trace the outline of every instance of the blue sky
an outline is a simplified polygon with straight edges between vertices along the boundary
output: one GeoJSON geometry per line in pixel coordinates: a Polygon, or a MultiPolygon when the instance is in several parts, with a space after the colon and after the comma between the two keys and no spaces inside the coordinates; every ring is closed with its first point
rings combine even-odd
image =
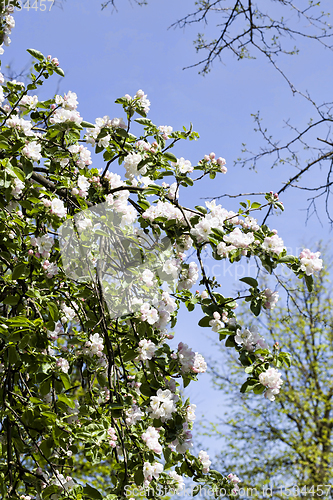
{"type": "MultiPolygon", "coordinates": [[[[18,72],[31,60],[25,48],[34,48],[58,58],[66,75],[65,79],[51,78],[40,94],[43,99],[70,90],[77,92],[80,112],[85,120],[94,122],[95,118],[107,114],[111,117],[122,116],[121,107],[113,102],[126,93],[133,95],[139,89],[143,89],[151,102],[151,111],[148,116],[156,125],[171,125],[176,130],[191,122],[201,137],[199,141],[181,144],[174,152],[178,157],[183,156],[194,164],[205,155],[213,151],[227,160],[228,173],[217,177],[214,181],[206,181],[180,193],[184,205],[204,204],[200,197],[216,196],[225,193],[234,194],[251,191],[277,191],[288,177],[288,165],[270,169],[271,161],[268,157],[259,165],[258,172],[232,165],[240,155],[243,142],[252,150],[257,152],[261,144],[259,135],[254,132],[251,114],[260,110],[265,123],[271,133],[282,140],[290,137],[283,120],[291,118],[293,124],[302,127],[310,118],[312,111],[310,105],[297,96],[293,97],[286,83],[264,59],[238,61],[229,55],[222,64],[216,62],[211,73],[204,77],[198,75],[197,69],[181,69],[198,61],[193,45],[198,29],[197,25],[188,30],[166,29],[177,19],[193,10],[194,0],[150,0],[148,6],[140,7],[125,0],[117,0],[118,12],[109,9],[100,11],[100,1],[84,0],[66,0],[62,9],[55,6],[48,12],[23,9],[15,14],[16,26],[12,33],[12,45],[5,50],[2,65],[9,64],[18,72]]],[[[307,201],[305,191],[288,190],[281,198],[286,208],[284,213],[268,220],[270,227],[276,228],[291,253],[297,251],[304,241],[308,246],[320,239],[329,240],[329,227],[322,207],[320,211],[323,227],[314,216],[305,226],[307,201]]],[[[281,65],[295,84],[303,90],[308,90],[320,101],[330,100],[333,57],[332,53],[304,40],[300,46],[301,52],[298,56],[281,58],[281,65]]],[[[176,329],[175,344],[181,340],[206,356],[214,356],[215,350],[205,337],[208,330],[197,327],[200,311],[189,314],[182,311],[176,329]]],[[[209,375],[200,375],[200,382],[189,387],[192,402],[197,404],[197,416],[205,414],[206,419],[213,421],[223,403],[223,395],[211,389],[209,375]]],[[[225,295],[229,295],[237,285],[235,275],[227,273],[223,280],[225,295]]],[[[306,176],[302,185],[311,185],[322,175],[318,168],[306,176]]],[[[238,209],[238,201],[223,198],[221,202],[228,209],[238,209]]],[[[211,454],[218,450],[219,445],[208,439],[204,444],[211,454]]],[[[101,159],[97,157],[94,166],[101,167],[101,159]]]]}

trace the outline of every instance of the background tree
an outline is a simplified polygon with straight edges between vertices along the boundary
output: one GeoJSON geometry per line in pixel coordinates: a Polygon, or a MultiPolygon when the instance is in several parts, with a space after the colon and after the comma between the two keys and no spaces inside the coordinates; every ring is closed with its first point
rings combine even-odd
{"type": "MultiPolygon", "coordinates": [[[[232,470],[237,466],[238,474],[242,481],[240,487],[256,487],[258,497],[262,499],[262,489],[272,486],[273,498],[299,498],[301,489],[305,498],[320,496],[333,498],[333,490],[323,486],[322,495],[319,486],[332,484],[333,443],[333,387],[332,380],[333,342],[332,285],[329,279],[329,270],[327,266],[314,281],[314,293],[310,294],[298,280],[294,279],[285,284],[289,294],[287,306],[277,305],[274,310],[266,313],[264,321],[259,322],[261,330],[266,329],[265,337],[269,344],[275,343],[282,349],[290,352],[294,363],[291,370],[281,369],[283,381],[281,392],[273,403],[263,402],[248,394],[241,394],[236,388],[235,382],[240,373],[240,365],[235,356],[221,351],[221,357],[210,366],[214,386],[228,394],[225,415],[218,420],[215,436],[220,435],[223,443],[220,459],[232,470]]],[[[254,323],[244,311],[241,320],[253,330],[254,323]]]]}

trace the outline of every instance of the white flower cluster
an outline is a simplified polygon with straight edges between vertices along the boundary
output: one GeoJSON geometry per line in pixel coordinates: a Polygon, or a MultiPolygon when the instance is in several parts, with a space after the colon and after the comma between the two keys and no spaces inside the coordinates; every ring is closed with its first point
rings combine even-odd
{"type": "MultiPolygon", "coordinates": [[[[67,492],[71,490],[71,489],[75,487],[75,484],[73,480],[70,476],[65,477],[61,474],[58,472],[56,472],[54,477],[51,480],[49,484],[53,484],[63,489],[67,492]]],[[[50,499],[55,500],[60,496],[56,495],[52,495],[50,499]]]]}
{"type": "Polygon", "coordinates": [[[156,205],[151,205],[142,215],[143,218],[151,221],[152,223],[156,218],[161,217],[168,219],[166,220],[171,220],[175,219],[179,222],[183,222],[184,218],[182,212],[176,207],[170,203],[159,200],[156,205]]]}
{"type": "Polygon", "coordinates": [[[248,352],[252,352],[259,348],[264,349],[268,349],[268,346],[263,337],[259,335],[257,327],[253,325],[252,330],[246,328],[242,330],[238,329],[234,338],[235,342],[244,346],[244,347],[248,352]]]}
{"type": "Polygon", "coordinates": [[[109,442],[109,443],[112,448],[115,448],[117,444],[117,436],[114,428],[113,427],[109,427],[107,431],[109,442]]]}
{"type": "Polygon", "coordinates": [[[176,482],[174,489],[175,489],[175,493],[179,493],[184,487],[184,481],[183,477],[176,473],[176,471],[169,471],[168,475],[172,480],[175,484],[176,482]]]}
{"type": "Polygon", "coordinates": [[[278,301],[279,296],[278,292],[274,292],[268,288],[267,287],[264,291],[264,307],[267,309],[273,309],[278,301]]]}
{"type": "Polygon", "coordinates": [[[79,113],[76,109],[78,104],[77,97],[76,93],[70,91],[63,97],[56,94],[55,99],[56,104],[52,105],[52,108],[54,111],[49,120],[51,124],[72,122],[80,125],[83,120],[79,113]]]}
{"type": "Polygon", "coordinates": [[[18,199],[22,192],[25,186],[24,182],[21,181],[18,177],[14,177],[13,180],[13,184],[12,188],[11,193],[14,197],[14,198],[18,199]]]}
{"type": "Polygon", "coordinates": [[[56,366],[61,369],[64,373],[68,373],[69,369],[69,364],[67,360],[61,357],[59,358],[58,358],[56,362],[56,366]]]}
{"type": "Polygon", "coordinates": [[[275,395],[278,394],[280,389],[283,382],[281,379],[281,374],[276,368],[270,368],[264,372],[260,373],[259,378],[259,382],[267,388],[265,393],[265,397],[271,401],[275,401],[275,395]]]}
{"type": "Polygon", "coordinates": [[[158,128],[161,133],[163,138],[166,140],[169,138],[173,130],[173,127],[171,126],[159,126],[158,128]]]}
{"type": "MultiPolygon", "coordinates": [[[[163,291],[161,298],[159,301],[156,297],[153,302],[153,306],[146,302],[142,304],[140,308],[141,320],[146,321],[150,324],[163,331],[166,327],[171,318],[171,314],[177,309],[177,305],[175,300],[170,296],[168,292],[163,291]]],[[[139,299],[136,303],[140,304],[143,301],[139,299]]]]}
{"type": "Polygon", "coordinates": [[[34,141],[30,141],[32,142],[27,143],[25,147],[22,149],[22,153],[27,157],[34,161],[38,161],[40,160],[42,156],[41,151],[41,146],[38,142],[34,141]]]}
{"type": "MultiPolygon", "coordinates": [[[[115,118],[111,120],[109,116],[107,114],[102,118],[95,118],[95,128],[87,128],[85,138],[87,143],[89,143],[94,147],[97,138],[102,129],[106,127],[113,128],[121,128],[126,129],[126,124],[122,118],[115,118]]],[[[107,146],[102,144],[104,148],[107,146]]]]}
{"type": "Polygon", "coordinates": [[[239,489],[238,482],[239,484],[240,480],[235,474],[230,473],[227,477],[230,482],[234,485],[232,492],[235,496],[238,493],[239,489]]]}
{"type": "Polygon", "coordinates": [[[49,259],[51,250],[54,243],[54,239],[48,234],[44,234],[43,236],[35,238],[36,237],[32,237],[30,241],[31,245],[35,247],[37,246],[38,247],[38,251],[44,259],[49,259]]]}
{"type": "Polygon", "coordinates": [[[91,358],[93,355],[97,355],[100,359],[103,355],[103,348],[104,348],[102,336],[101,338],[98,333],[94,333],[96,334],[91,335],[89,339],[90,340],[85,343],[85,347],[83,349],[83,354],[88,354],[91,358]]]}
{"type": "Polygon", "coordinates": [[[91,156],[91,152],[86,147],[81,144],[75,144],[70,146],[69,146],[68,150],[70,151],[72,155],[78,155],[78,157],[75,162],[77,166],[81,169],[92,164],[91,156]]]}
{"type": "Polygon", "coordinates": [[[202,468],[203,473],[207,473],[211,464],[211,461],[209,460],[209,456],[206,451],[201,450],[199,453],[198,457],[200,462],[202,463],[203,469],[202,468]]]}
{"type": "Polygon", "coordinates": [[[191,371],[195,373],[204,373],[207,369],[207,365],[202,355],[192,351],[192,349],[188,347],[188,345],[181,342],[178,345],[178,357],[181,367],[181,371],[184,373],[191,371]]]}
{"type": "Polygon", "coordinates": [[[11,128],[13,128],[20,131],[25,135],[29,137],[33,136],[35,135],[33,131],[31,130],[32,128],[32,123],[29,121],[19,117],[18,115],[13,115],[6,121],[6,125],[11,128]]]}
{"type": "Polygon", "coordinates": [[[143,175],[146,173],[146,169],[145,165],[140,171],[137,168],[139,164],[142,159],[142,156],[138,153],[136,153],[132,152],[127,155],[125,159],[124,167],[126,171],[125,177],[131,181],[133,181],[134,177],[141,175],[139,174],[143,175]]]}
{"type": "Polygon", "coordinates": [[[59,271],[59,269],[57,265],[54,262],[50,263],[49,260],[45,260],[42,265],[43,268],[46,272],[47,277],[50,278],[54,277],[59,271]]]}
{"type": "Polygon", "coordinates": [[[145,462],[143,468],[144,482],[144,486],[147,487],[154,477],[156,480],[160,477],[159,476],[163,471],[163,465],[157,462],[155,462],[152,464],[148,463],[150,462],[145,462]]]}
{"type": "Polygon", "coordinates": [[[144,442],[146,443],[147,447],[156,453],[161,454],[162,452],[162,447],[158,440],[159,438],[159,433],[157,429],[151,426],[149,426],[147,430],[141,436],[144,442]]]}
{"type": "Polygon", "coordinates": [[[240,219],[239,224],[245,229],[250,229],[253,231],[257,231],[261,228],[260,227],[257,222],[257,219],[256,219],[252,217],[248,216],[244,218],[246,219],[240,219]]]}
{"type": "Polygon", "coordinates": [[[195,412],[196,406],[195,404],[191,404],[186,407],[186,421],[189,422],[193,422],[196,418],[195,412]]]}
{"type": "Polygon", "coordinates": [[[164,291],[161,299],[156,306],[158,313],[159,319],[154,326],[162,331],[164,331],[171,318],[171,314],[177,309],[177,305],[175,299],[170,296],[168,292],[164,291]]]}
{"type": "Polygon", "coordinates": [[[134,404],[130,409],[126,411],[126,423],[129,425],[134,425],[139,421],[141,420],[144,415],[144,414],[138,406],[134,404]]]}
{"type": "Polygon", "coordinates": [[[64,109],[67,109],[72,111],[76,109],[79,103],[78,103],[77,99],[77,95],[75,92],[69,91],[68,92],[68,93],[64,95],[64,97],[57,95],[55,96],[55,100],[57,105],[61,105],[64,109]]]}
{"type": "Polygon", "coordinates": [[[62,323],[73,320],[75,317],[76,313],[74,309],[68,306],[65,305],[67,304],[63,304],[62,303],[61,308],[63,315],[61,318],[61,321],[62,323]]]}
{"type": "Polygon", "coordinates": [[[2,29],[4,35],[3,42],[0,46],[0,54],[1,56],[4,52],[3,44],[4,45],[8,47],[10,45],[11,41],[11,40],[9,36],[11,34],[11,30],[15,27],[15,21],[12,15],[9,15],[14,12],[14,6],[9,4],[6,8],[5,11],[6,15],[5,15],[3,20],[4,22],[2,29]]]}
{"type": "Polygon", "coordinates": [[[144,361],[152,359],[154,355],[157,348],[157,347],[151,340],[143,339],[139,341],[139,349],[138,347],[139,357],[138,355],[139,360],[144,361]]]}
{"type": "Polygon", "coordinates": [[[54,198],[49,205],[51,210],[51,214],[57,215],[60,218],[65,218],[67,214],[67,210],[65,206],[64,205],[63,201],[57,198],[54,198]]]}
{"type": "Polygon", "coordinates": [[[172,445],[175,446],[176,452],[183,454],[184,453],[188,450],[193,447],[192,437],[193,437],[187,422],[184,422],[182,431],[178,434],[177,438],[173,441],[172,440],[172,445]]]}
{"type": "Polygon", "coordinates": [[[251,233],[243,234],[239,228],[235,228],[232,232],[224,236],[223,239],[226,243],[233,245],[236,248],[247,248],[254,240],[254,235],[251,233]]]}
{"type": "Polygon", "coordinates": [[[168,389],[164,390],[158,389],[156,396],[152,396],[150,399],[150,404],[151,418],[161,419],[162,423],[172,418],[172,414],[176,411],[176,406],[175,404],[179,398],[168,389]]]}
{"type": "Polygon", "coordinates": [[[191,231],[191,234],[196,237],[198,243],[201,243],[209,241],[209,237],[211,233],[212,227],[220,230],[224,230],[224,223],[227,219],[229,223],[234,224],[238,224],[239,220],[236,213],[232,211],[228,211],[220,205],[216,205],[215,200],[212,202],[206,202],[206,206],[211,211],[201,219],[194,227],[191,231]]]}
{"type": "MultiPolygon", "coordinates": [[[[209,321],[209,324],[214,332],[218,332],[220,329],[224,327],[224,323],[221,320],[221,316],[216,310],[213,314],[214,319],[209,321]]],[[[206,298],[206,295],[203,296],[206,298]]],[[[207,295],[208,297],[208,292],[207,295]]],[[[228,318],[223,318],[226,319],[228,318]]]]}
{"type": "Polygon", "coordinates": [[[144,282],[146,286],[151,287],[155,285],[156,284],[156,280],[152,271],[148,269],[147,269],[142,272],[141,277],[142,281],[144,282]]]}
{"type": "Polygon", "coordinates": [[[262,243],[262,248],[268,252],[279,255],[285,248],[283,240],[276,234],[272,235],[274,236],[266,237],[264,240],[263,245],[262,243]]]}
{"type": "Polygon", "coordinates": [[[195,284],[198,279],[199,275],[198,268],[197,264],[195,262],[191,262],[188,268],[183,269],[182,273],[181,273],[179,282],[177,286],[178,290],[189,289],[195,284]]]}
{"type": "Polygon", "coordinates": [[[169,258],[164,262],[163,266],[163,270],[166,274],[171,275],[173,279],[177,279],[179,275],[181,268],[181,260],[179,259],[173,258],[169,258]]]}
{"type": "MultiPolygon", "coordinates": [[[[137,91],[135,96],[134,98],[138,103],[145,113],[148,113],[150,109],[150,104],[151,104],[145,93],[141,89],[137,91]]],[[[128,95],[125,96],[128,100],[132,98],[127,94],[128,95]]]]}
{"type": "Polygon", "coordinates": [[[313,253],[308,249],[304,249],[300,254],[299,259],[300,257],[301,269],[308,276],[312,275],[313,273],[318,272],[322,269],[323,265],[322,264],[322,259],[319,259],[320,253],[320,252],[313,253]]]}
{"type": "Polygon", "coordinates": [[[107,204],[116,210],[115,211],[122,215],[121,227],[125,227],[127,225],[131,224],[135,221],[137,213],[134,207],[128,203],[128,199],[131,193],[127,190],[124,190],[114,194],[108,194],[106,197],[107,204]]]}
{"type": "Polygon", "coordinates": [[[29,110],[33,110],[37,107],[38,101],[38,96],[36,95],[32,96],[28,95],[24,95],[21,99],[19,104],[20,108],[22,108],[23,111],[27,109],[29,110]]]}
{"type": "Polygon", "coordinates": [[[184,174],[193,172],[194,167],[192,166],[190,161],[189,160],[185,160],[182,156],[181,158],[177,159],[177,162],[171,162],[172,166],[175,167],[176,171],[176,173],[180,174],[184,174]]]}
{"type": "Polygon", "coordinates": [[[141,319],[142,321],[146,321],[151,325],[155,324],[158,320],[158,311],[148,303],[143,303],[140,309],[141,315],[141,319]]]}

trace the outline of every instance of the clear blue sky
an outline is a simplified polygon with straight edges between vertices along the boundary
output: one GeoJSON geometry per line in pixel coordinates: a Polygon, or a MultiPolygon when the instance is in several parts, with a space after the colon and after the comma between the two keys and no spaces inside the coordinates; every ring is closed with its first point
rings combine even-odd
{"type": "MultiPolygon", "coordinates": [[[[182,70],[183,67],[199,61],[192,44],[198,30],[197,25],[187,31],[167,29],[174,21],[193,10],[194,0],[149,0],[149,6],[141,7],[126,0],[117,0],[118,12],[108,9],[101,12],[99,0],[68,0],[63,3],[63,9],[53,6],[51,13],[25,9],[15,14],[16,26],[12,33],[12,43],[3,56],[3,64],[9,64],[18,72],[31,60],[25,48],[34,48],[58,58],[66,75],[65,79],[52,78],[42,91],[41,98],[71,90],[78,94],[79,110],[85,120],[94,122],[95,118],[107,114],[111,117],[122,116],[121,107],[114,104],[115,99],[127,93],[133,95],[140,88],[144,90],[151,102],[151,111],[148,116],[156,125],[172,125],[175,130],[192,122],[201,139],[195,143],[184,143],[174,152],[178,157],[183,156],[194,164],[211,151],[227,159],[228,173],[211,182],[207,181],[180,194],[185,205],[204,204],[200,198],[227,193],[234,194],[250,191],[277,191],[288,177],[288,165],[271,170],[269,157],[261,163],[258,173],[239,167],[233,167],[233,163],[240,155],[242,142],[255,152],[260,146],[259,135],[254,132],[251,114],[260,110],[267,126],[273,135],[285,140],[289,133],[282,121],[290,117],[295,125],[302,127],[311,116],[311,108],[299,97],[293,97],[285,82],[267,62],[261,58],[239,62],[230,56],[226,57],[224,65],[216,62],[212,72],[205,77],[199,76],[196,69],[182,70]]],[[[281,58],[281,64],[292,80],[304,90],[309,90],[321,101],[330,100],[331,92],[333,53],[303,41],[299,56],[281,58]]],[[[321,209],[323,228],[313,216],[305,227],[306,193],[288,189],[281,199],[286,207],[284,214],[269,220],[270,227],[277,228],[290,253],[296,253],[302,242],[313,243],[321,238],[327,241],[329,237],[329,225],[321,209]]],[[[204,335],[209,331],[196,326],[201,316],[199,311],[189,314],[182,312],[176,329],[175,344],[182,340],[206,356],[214,356],[215,351],[204,335]]],[[[197,404],[197,415],[205,414],[207,420],[214,420],[223,401],[223,396],[210,388],[209,375],[199,376],[200,382],[189,386],[192,402],[197,404]]],[[[234,273],[222,279],[225,288],[221,291],[227,296],[237,285],[234,273]]],[[[303,185],[310,185],[321,173],[317,170],[305,177],[303,185]]],[[[228,209],[238,209],[238,202],[224,198],[221,203],[228,209]]],[[[208,440],[205,447],[213,454],[220,445],[208,440]]],[[[93,165],[101,168],[101,159],[97,157],[93,165]]],[[[215,268],[215,274],[223,274],[223,268],[215,268]]]]}

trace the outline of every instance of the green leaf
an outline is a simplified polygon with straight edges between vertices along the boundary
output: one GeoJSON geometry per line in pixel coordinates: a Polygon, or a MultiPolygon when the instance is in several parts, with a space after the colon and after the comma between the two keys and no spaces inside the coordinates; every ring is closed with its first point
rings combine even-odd
{"type": "Polygon", "coordinates": [[[305,275],[305,280],[308,291],[311,292],[313,291],[313,276],[311,275],[309,276],[305,275]]]}
{"type": "Polygon", "coordinates": [[[151,126],[152,124],[151,120],[146,118],[137,118],[139,119],[135,119],[134,121],[140,124],[148,126],[151,126]]]}
{"type": "Polygon", "coordinates": [[[73,409],[75,409],[75,405],[74,401],[70,398],[69,398],[64,394],[59,394],[58,397],[58,401],[65,403],[68,406],[73,409]]]}
{"type": "Polygon", "coordinates": [[[243,385],[241,386],[240,391],[241,393],[245,393],[250,391],[258,384],[258,380],[256,379],[247,379],[249,380],[245,381],[243,385]]]}
{"type": "Polygon", "coordinates": [[[28,161],[24,161],[22,164],[23,169],[26,179],[29,179],[31,176],[33,172],[33,166],[32,162],[28,161]]]}
{"type": "Polygon", "coordinates": [[[234,339],[234,337],[235,336],[231,335],[226,339],[225,346],[228,347],[236,347],[237,344],[236,343],[234,339]]]}
{"type": "Polygon", "coordinates": [[[69,389],[70,389],[71,385],[70,380],[68,374],[64,373],[61,373],[60,376],[60,378],[66,391],[69,389]]]}
{"type": "Polygon", "coordinates": [[[65,75],[64,71],[60,68],[55,66],[54,69],[53,67],[54,72],[63,77],[65,76],[65,75]]]}
{"type": "Polygon", "coordinates": [[[256,394],[262,394],[266,389],[266,387],[259,383],[254,386],[253,391],[256,394]]]}
{"type": "Polygon", "coordinates": [[[250,305],[250,309],[255,316],[258,316],[260,314],[261,308],[261,301],[252,301],[250,305]]]}
{"type": "Polygon", "coordinates": [[[88,484],[86,484],[83,489],[84,494],[86,494],[89,498],[89,500],[92,499],[102,500],[103,499],[102,495],[97,489],[93,487],[88,484]]]}
{"type": "Polygon", "coordinates": [[[130,361],[137,357],[138,356],[138,352],[135,350],[129,350],[122,358],[124,362],[130,361]]]}
{"type": "Polygon", "coordinates": [[[140,392],[145,396],[150,397],[152,394],[152,392],[149,385],[147,383],[143,383],[140,387],[140,392]]]}
{"type": "Polygon", "coordinates": [[[9,363],[14,364],[20,359],[15,347],[14,346],[10,346],[8,350],[8,357],[9,363]]]}
{"type": "Polygon", "coordinates": [[[15,266],[12,273],[12,279],[14,280],[18,279],[23,276],[27,276],[29,274],[29,270],[26,265],[27,264],[21,263],[15,266]]]}
{"type": "Polygon", "coordinates": [[[253,202],[251,206],[251,208],[256,209],[256,208],[260,208],[261,206],[261,204],[257,202],[253,202]]]}
{"type": "Polygon", "coordinates": [[[33,325],[33,323],[28,320],[25,316],[18,316],[14,318],[7,319],[6,322],[10,324],[10,326],[15,326],[19,327],[20,326],[33,325]]]}
{"type": "Polygon", "coordinates": [[[143,472],[141,469],[139,469],[135,472],[134,476],[134,480],[137,486],[142,485],[143,481],[144,481],[143,472]]]}
{"type": "Polygon", "coordinates": [[[15,305],[19,302],[20,298],[19,296],[7,296],[2,302],[7,305],[15,305]]]}
{"type": "Polygon", "coordinates": [[[206,316],[202,318],[201,318],[198,324],[199,326],[204,327],[208,327],[210,326],[209,323],[210,322],[212,318],[208,317],[210,316],[206,316]]]}
{"type": "Polygon", "coordinates": [[[293,255],[286,255],[286,256],[279,258],[279,262],[284,263],[294,263],[296,259],[293,255]]]}
{"type": "Polygon", "coordinates": [[[40,405],[41,404],[46,404],[38,398],[34,397],[30,397],[29,399],[32,403],[40,405]]]}
{"type": "Polygon", "coordinates": [[[177,162],[177,157],[173,154],[168,151],[167,150],[164,154],[164,156],[166,159],[175,163],[177,162]]]}
{"type": "Polygon", "coordinates": [[[48,302],[47,305],[49,312],[50,315],[53,321],[55,321],[55,322],[59,320],[59,314],[57,306],[54,302],[48,302]]]}
{"type": "Polygon", "coordinates": [[[203,214],[207,214],[207,209],[205,207],[201,206],[195,206],[195,209],[198,211],[203,214]]]}
{"type": "Polygon", "coordinates": [[[15,173],[18,178],[23,182],[24,182],[25,178],[25,177],[21,169],[17,167],[13,166],[12,169],[15,173]]]}
{"type": "Polygon", "coordinates": [[[59,493],[60,489],[59,487],[53,484],[48,486],[43,490],[43,499],[48,499],[51,495],[55,493],[59,493]]]}
{"type": "Polygon", "coordinates": [[[86,121],[82,121],[80,124],[82,127],[87,128],[95,128],[95,125],[91,123],[86,121]]]}
{"type": "Polygon", "coordinates": [[[42,61],[45,59],[44,55],[40,52],[34,49],[27,49],[27,52],[34,57],[39,60],[42,61]]]}
{"type": "Polygon", "coordinates": [[[258,287],[258,283],[257,280],[251,277],[245,277],[238,280],[241,281],[249,285],[254,288],[256,288],[258,287]]]}
{"type": "Polygon", "coordinates": [[[224,232],[216,228],[212,228],[211,231],[214,234],[223,238],[225,234],[224,232]]]}

